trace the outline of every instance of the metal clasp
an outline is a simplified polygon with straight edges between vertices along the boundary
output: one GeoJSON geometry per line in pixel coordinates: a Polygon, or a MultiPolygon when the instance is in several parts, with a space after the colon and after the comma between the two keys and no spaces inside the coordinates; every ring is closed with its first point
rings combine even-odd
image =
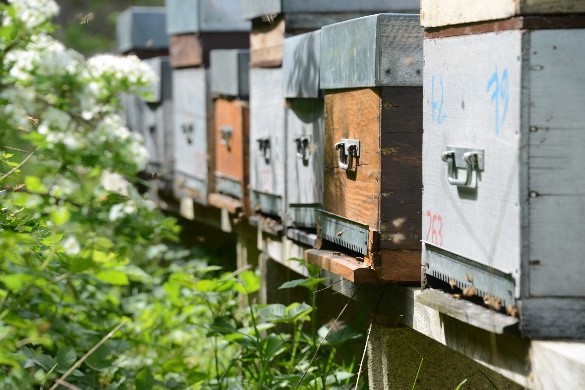
{"type": "Polygon", "coordinates": [[[221,144],[226,146],[229,150],[230,148],[229,142],[233,135],[233,128],[230,126],[221,126],[220,128],[221,140],[221,144]]]}
{"type": "Polygon", "coordinates": [[[338,162],[339,167],[345,170],[352,170],[352,162],[354,158],[358,158],[360,155],[360,141],[353,139],[342,139],[341,142],[335,143],[335,148],[339,151],[338,162]]]}
{"type": "Polygon", "coordinates": [[[294,138],[293,140],[296,144],[296,154],[297,158],[304,160],[302,161],[306,161],[308,160],[310,149],[309,151],[310,140],[308,137],[304,136],[299,136],[301,137],[294,138]]]}
{"type": "Polygon", "coordinates": [[[442,160],[448,163],[448,180],[449,184],[461,187],[476,188],[477,186],[477,176],[479,172],[484,170],[484,162],[485,158],[483,150],[454,147],[449,146],[446,151],[442,153],[442,160]],[[465,177],[459,178],[458,169],[465,169],[466,171],[465,177]]]}
{"type": "Polygon", "coordinates": [[[185,136],[188,144],[192,144],[193,141],[194,125],[191,123],[187,124],[182,124],[181,126],[182,132],[185,136]]]}
{"type": "Polygon", "coordinates": [[[259,149],[260,153],[264,158],[266,162],[270,162],[269,161],[271,157],[271,153],[270,138],[266,137],[268,138],[261,138],[257,139],[259,149]]]}

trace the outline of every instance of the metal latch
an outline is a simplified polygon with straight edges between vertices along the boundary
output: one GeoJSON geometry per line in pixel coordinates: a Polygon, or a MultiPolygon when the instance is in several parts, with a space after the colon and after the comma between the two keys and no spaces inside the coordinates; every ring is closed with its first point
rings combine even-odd
{"type": "Polygon", "coordinates": [[[477,173],[484,170],[484,161],[485,159],[483,150],[456,147],[448,146],[446,151],[442,155],[442,160],[448,163],[448,180],[449,184],[462,187],[475,188],[477,185],[477,173]],[[465,177],[459,177],[458,169],[465,169],[466,171],[465,177]]]}
{"type": "Polygon", "coordinates": [[[266,137],[267,138],[261,138],[257,139],[259,149],[260,153],[264,158],[266,162],[270,162],[269,161],[271,157],[271,153],[270,138],[266,137]]]}
{"type": "Polygon", "coordinates": [[[360,155],[360,141],[353,139],[342,139],[341,142],[335,143],[335,148],[339,150],[338,163],[339,167],[346,170],[352,170],[352,162],[354,158],[358,158],[360,155]]]}
{"type": "Polygon", "coordinates": [[[297,158],[304,160],[302,161],[306,161],[308,160],[310,149],[309,151],[310,140],[308,137],[304,136],[299,136],[301,137],[294,138],[293,140],[296,144],[296,154],[297,158]]]}
{"type": "Polygon", "coordinates": [[[182,131],[186,138],[188,144],[192,144],[193,141],[194,125],[191,123],[187,124],[182,124],[181,127],[182,131]]]}
{"type": "Polygon", "coordinates": [[[220,128],[221,140],[221,144],[226,146],[229,150],[230,147],[229,142],[230,140],[233,136],[233,128],[230,126],[221,126],[220,128]]]}

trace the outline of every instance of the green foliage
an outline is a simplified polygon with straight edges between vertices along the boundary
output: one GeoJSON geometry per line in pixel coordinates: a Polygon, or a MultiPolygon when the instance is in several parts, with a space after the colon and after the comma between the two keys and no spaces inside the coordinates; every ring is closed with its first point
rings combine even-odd
{"type": "Polygon", "coordinates": [[[174,247],[179,231],[175,220],[164,216],[131,185],[146,159],[141,141],[123,126],[119,117],[119,93],[143,93],[151,77],[138,59],[98,56],[88,60],[52,39],[49,19],[58,11],[53,0],[14,0],[0,3],[0,198],[0,389],[53,388],[59,384],[83,389],[108,388],[164,389],[187,388],[349,388],[353,364],[341,365],[334,359],[338,346],[359,336],[337,321],[317,330],[314,295],[321,279],[314,277],[285,284],[283,288],[302,287],[311,290],[312,301],[308,304],[239,306],[243,295],[250,303],[261,285],[258,275],[250,270],[231,274],[194,257],[189,251],[174,247]],[[115,174],[128,184],[124,193],[111,192],[102,181],[105,174],[115,174]]]}

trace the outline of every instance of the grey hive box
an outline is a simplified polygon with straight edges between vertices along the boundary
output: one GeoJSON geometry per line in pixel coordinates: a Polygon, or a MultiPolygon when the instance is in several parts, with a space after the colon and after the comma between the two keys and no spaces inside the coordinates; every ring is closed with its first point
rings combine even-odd
{"type": "Polygon", "coordinates": [[[286,138],[285,125],[285,101],[282,89],[282,68],[251,68],[250,73],[250,142],[249,146],[250,170],[250,206],[253,211],[283,219],[284,215],[285,179],[286,154],[285,147],[286,138]]]}
{"type": "Polygon", "coordinates": [[[213,126],[213,113],[209,87],[209,70],[204,68],[188,68],[186,69],[174,69],[172,73],[173,84],[174,128],[173,136],[174,144],[174,191],[178,198],[190,197],[198,204],[207,205],[207,200],[209,179],[208,175],[214,158],[209,155],[209,151],[213,150],[214,138],[209,136],[209,131],[213,126]]]}
{"type": "Polygon", "coordinates": [[[542,338],[585,338],[585,285],[582,280],[585,248],[584,232],[585,190],[584,158],[585,133],[583,112],[585,81],[582,70],[585,29],[532,30],[522,29],[459,36],[425,39],[423,177],[423,272],[427,282],[435,280],[454,281],[459,288],[471,287],[495,306],[512,312],[519,308],[521,332],[524,336],[542,338]]]}
{"type": "Polygon", "coordinates": [[[323,100],[319,93],[320,31],[308,33],[286,38],[284,42],[283,71],[283,85],[285,96],[287,100],[286,117],[287,149],[286,191],[287,195],[287,216],[286,225],[293,228],[316,229],[317,212],[321,208],[323,189],[323,100]]]}
{"type": "MultiPolygon", "coordinates": [[[[323,203],[318,222],[318,235],[322,244],[336,244],[355,261],[360,259],[355,269],[371,269],[380,280],[412,283],[419,279],[420,265],[421,156],[422,140],[422,48],[423,32],[417,15],[391,14],[379,14],[334,24],[321,28],[320,73],[320,87],[324,92],[325,127],[323,141],[323,203]]],[[[336,263],[336,259],[317,251],[306,256],[320,264],[336,263]]]]}
{"type": "Polygon", "coordinates": [[[243,14],[245,18],[252,20],[252,30],[250,35],[251,65],[255,67],[274,67],[282,65],[283,46],[284,37],[318,29],[324,26],[379,12],[418,12],[419,4],[417,0],[404,0],[398,1],[386,0],[343,1],[315,0],[311,1],[299,0],[286,0],[280,1],[268,0],[248,0],[243,2],[243,14]]]}
{"type": "Polygon", "coordinates": [[[241,17],[241,8],[240,1],[232,0],[166,0],[168,33],[170,35],[206,32],[217,32],[250,31],[250,23],[241,17]]]}
{"type": "Polygon", "coordinates": [[[419,25],[419,15],[385,14],[380,14],[351,20],[323,27],[321,37],[321,58],[320,77],[322,89],[354,88],[380,86],[417,86],[421,84],[422,74],[422,30],[419,25]]]}
{"type": "Polygon", "coordinates": [[[118,16],[116,24],[117,52],[121,53],[164,50],[168,49],[168,41],[166,25],[166,13],[164,7],[138,7],[134,6],[122,11],[118,16]]]}
{"type": "Polygon", "coordinates": [[[585,13],[585,1],[581,0],[503,0],[493,1],[471,0],[462,1],[458,0],[421,0],[421,23],[425,28],[440,27],[493,20],[500,20],[525,15],[552,15],[585,13]]]}
{"type": "Polygon", "coordinates": [[[173,122],[172,83],[171,70],[168,57],[156,57],[144,61],[154,70],[158,77],[157,82],[153,83],[151,94],[151,98],[143,102],[143,117],[142,134],[145,140],[146,147],[150,154],[149,169],[165,180],[172,181],[173,163],[173,122]]]}
{"type": "Polygon", "coordinates": [[[249,93],[248,78],[249,80],[249,50],[245,49],[217,49],[211,51],[210,55],[211,69],[211,92],[215,95],[219,95],[243,98],[248,97],[249,93]]]}

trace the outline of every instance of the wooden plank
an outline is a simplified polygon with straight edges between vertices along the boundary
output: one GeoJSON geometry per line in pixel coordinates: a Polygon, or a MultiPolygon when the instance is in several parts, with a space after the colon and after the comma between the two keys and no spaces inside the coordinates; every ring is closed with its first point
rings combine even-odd
{"type": "Polygon", "coordinates": [[[247,137],[248,126],[244,122],[244,111],[248,110],[247,103],[239,100],[228,100],[219,98],[215,100],[215,119],[216,128],[215,135],[217,148],[216,155],[216,171],[237,181],[240,181],[243,185],[245,177],[244,166],[244,149],[248,149],[248,144],[243,142],[247,137]],[[222,138],[222,129],[232,129],[231,135],[225,142],[222,138]]]}
{"type": "Polygon", "coordinates": [[[202,66],[209,67],[210,61],[210,51],[214,49],[228,49],[247,48],[249,45],[248,34],[240,32],[232,32],[216,33],[213,32],[209,33],[186,34],[170,36],[170,50],[171,64],[173,68],[196,67],[202,66]]]}
{"type": "Polygon", "coordinates": [[[317,266],[334,274],[342,277],[354,283],[377,283],[378,279],[374,270],[362,262],[358,261],[354,258],[342,254],[338,252],[314,249],[310,249],[305,252],[305,258],[308,263],[317,266]]]}
{"type": "Polygon", "coordinates": [[[208,204],[213,207],[220,209],[224,209],[230,214],[239,214],[242,210],[242,203],[241,201],[228,196],[217,193],[209,194],[208,200],[208,204]]]}
{"type": "Polygon", "coordinates": [[[283,47],[285,32],[285,21],[283,15],[278,15],[272,21],[256,19],[252,20],[252,29],[250,35],[250,66],[255,67],[276,67],[282,65],[283,47]]]}
{"type": "Polygon", "coordinates": [[[488,21],[451,26],[432,28],[425,29],[425,38],[435,38],[455,36],[468,35],[511,30],[530,30],[553,29],[568,29],[581,28],[585,27],[585,16],[581,14],[573,14],[569,15],[555,15],[537,16],[533,15],[525,16],[518,16],[502,20],[488,21]]]}
{"type": "MultiPolygon", "coordinates": [[[[286,183],[287,205],[293,204],[298,205],[305,204],[310,205],[321,204],[323,200],[323,133],[324,129],[323,116],[324,103],[322,99],[289,99],[286,111],[287,152],[286,183]],[[306,148],[301,141],[295,142],[297,138],[307,139],[306,148]],[[297,145],[301,147],[300,156],[298,151],[297,145]]],[[[315,227],[314,222],[311,226],[309,221],[297,221],[289,211],[287,222],[288,226],[315,227]]]]}
{"type": "Polygon", "coordinates": [[[418,15],[379,14],[347,21],[323,27],[321,34],[321,53],[320,80],[322,89],[330,89],[387,86],[420,86],[422,81],[422,47],[423,31],[419,24],[418,15]]]}
{"type": "MultiPolygon", "coordinates": [[[[515,296],[519,296],[522,242],[522,216],[523,202],[521,178],[523,161],[521,133],[527,129],[522,124],[523,110],[528,110],[528,105],[522,103],[521,73],[524,66],[522,54],[523,31],[506,31],[504,32],[425,40],[424,94],[423,173],[423,208],[422,239],[446,250],[513,275],[516,282],[515,296]],[[448,146],[485,150],[485,168],[479,175],[476,188],[465,188],[449,184],[447,164],[441,158],[448,146]]],[[[465,175],[466,171],[459,168],[458,175],[465,175]]]]}
{"type": "Polygon", "coordinates": [[[523,299],[519,304],[522,336],[537,339],[574,339],[585,340],[585,300],[580,297],[578,298],[563,297],[559,298],[555,297],[549,298],[533,298],[523,299]]]}
{"type": "MultiPolygon", "coordinates": [[[[250,190],[257,194],[263,194],[272,200],[278,207],[283,206],[285,191],[286,141],[285,118],[285,103],[282,91],[282,70],[278,68],[269,69],[261,68],[251,68],[250,74],[250,190]],[[266,155],[261,154],[258,140],[269,140],[269,149],[266,155]]],[[[283,218],[284,209],[274,210],[271,205],[270,210],[258,210],[283,218]]],[[[263,207],[255,196],[251,200],[251,208],[263,207]]]]}
{"type": "Polygon", "coordinates": [[[581,0],[493,0],[486,4],[483,0],[470,0],[463,3],[457,0],[446,0],[438,2],[433,0],[421,0],[421,23],[423,27],[436,27],[491,20],[504,19],[520,15],[541,14],[569,14],[585,12],[585,1],[581,0]]]}
{"type": "Polygon", "coordinates": [[[201,66],[203,63],[203,55],[201,43],[197,35],[193,34],[185,34],[181,35],[174,35],[170,36],[170,44],[169,51],[171,66],[174,68],[180,68],[201,66]]]}
{"type": "Polygon", "coordinates": [[[382,92],[381,143],[381,193],[380,228],[381,234],[380,247],[395,249],[420,249],[421,231],[422,179],[422,113],[423,99],[421,87],[383,87],[382,92]]]}
{"type": "Polygon", "coordinates": [[[358,89],[360,90],[327,91],[325,97],[324,171],[324,184],[323,207],[326,211],[370,226],[371,229],[379,229],[381,162],[379,133],[381,109],[381,100],[380,91],[376,89],[358,89]],[[335,148],[335,144],[343,138],[360,140],[360,156],[355,169],[350,172],[338,167],[338,152],[335,148]],[[364,208],[367,203],[368,207],[364,208]]]}
{"type": "Polygon", "coordinates": [[[250,27],[249,22],[241,19],[241,3],[230,0],[166,0],[167,18],[168,34],[171,35],[188,33],[209,32],[242,31],[249,31],[250,27]]]}
{"type": "Polygon", "coordinates": [[[319,98],[320,39],[320,31],[316,31],[286,38],[284,41],[283,64],[284,92],[286,98],[319,98]]]}
{"type": "Polygon", "coordinates": [[[118,53],[128,53],[134,51],[158,51],[167,49],[169,44],[168,38],[166,32],[165,7],[129,7],[118,15],[116,22],[116,41],[118,53]]]}
{"type": "Polygon", "coordinates": [[[477,327],[496,334],[500,334],[518,331],[518,319],[490,310],[488,310],[478,305],[468,301],[454,298],[451,295],[439,290],[427,289],[417,295],[416,301],[424,305],[432,308],[451,317],[473,326],[477,327]]]}
{"type": "Polygon", "coordinates": [[[420,250],[404,250],[382,249],[379,256],[379,261],[380,263],[375,266],[378,276],[381,280],[407,284],[420,285],[420,264],[421,254],[420,250]]]}
{"type": "Polygon", "coordinates": [[[203,203],[207,201],[208,167],[208,145],[209,141],[207,137],[208,127],[209,94],[206,69],[187,69],[175,70],[171,73],[173,78],[174,124],[174,143],[176,183],[175,187],[179,192],[188,191],[190,196],[198,201],[203,203]]]}
{"type": "Polygon", "coordinates": [[[249,62],[250,54],[248,49],[215,49],[210,52],[211,80],[211,92],[216,95],[244,98],[248,97],[249,93],[249,62]]]}

